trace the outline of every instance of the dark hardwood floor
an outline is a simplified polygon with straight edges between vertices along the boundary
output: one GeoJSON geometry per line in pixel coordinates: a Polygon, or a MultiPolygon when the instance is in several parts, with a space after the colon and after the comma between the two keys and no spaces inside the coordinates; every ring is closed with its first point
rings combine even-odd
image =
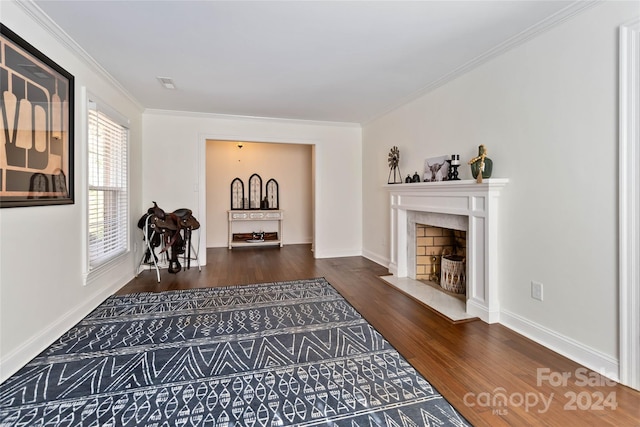
{"type": "Polygon", "coordinates": [[[382,281],[378,276],[388,274],[387,269],[363,257],[314,259],[309,245],[292,245],[284,247],[240,248],[230,250],[223,248],[207,249],[207,264],[199,273],[196,267],[173,275],[161,270],[161,283],[156,282],[155,271],[145,271],[121,289],[117,294],[258,283],[324,277],[460,412],[475,426],[640,426],[640,393],[610,381],[500,325],[489,325],[481,321],[454,324],[382,281]],[[562,375],[571,375],[564,381],[560,380],[562,375]]]}

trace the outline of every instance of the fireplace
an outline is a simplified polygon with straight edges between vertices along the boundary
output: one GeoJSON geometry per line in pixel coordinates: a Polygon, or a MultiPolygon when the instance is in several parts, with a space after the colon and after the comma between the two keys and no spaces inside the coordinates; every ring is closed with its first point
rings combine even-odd
{"type": "Polygon", "coordinates": [[[479,184],[474,181],[452,181],[386,185],[390,193],[391,210],[390,257],[389,272],[399,278],[408,278],[416,280],[416,224],[423,224],[452,229],[466,232],[467,247],[466,262],[467,273],[466,282],[467,287],[465,307],[468,314],[478,317],[488,323],[499,322],[499,306],[498,293],[499,289],[498,266],[499,257],[498,244],[498,204],[500,191],[508,183],[508,179],[488,179],[479,184]]]}
{"type": "Polygon", "coordinates": [[[460,294],[466,294],[466,262],[466,231],[417,223],[415,227],[416,256],[415,279],[435,285],[439,289],[460,294]],[[460,270],[461,274],[453,276],[449,273],[453,265],[460,270]],[[451,289],[455,283],[459,283],[455,291],[451,289]],[[443,272],[446,277],[442,282],[443,272]],[[445,258],[443,270],[443,257],[445,258]]]}

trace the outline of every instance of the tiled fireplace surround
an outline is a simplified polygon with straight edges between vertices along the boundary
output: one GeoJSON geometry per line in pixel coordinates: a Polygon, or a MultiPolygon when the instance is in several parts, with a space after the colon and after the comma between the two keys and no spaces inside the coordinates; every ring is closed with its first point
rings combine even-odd
{"type": "Polygon", "coordinates": [[[498,293],[499,289],[498,266],[499,259],[498,246],[498,203],[500,190],[508,183],[508,179],[488,179],[481,183],[470,181],[452,181],[404,184],[395,184],[386,186],[390,193],[391,205],[390,261],[389,270],[395,277],[416,279],[416,224],[420,224],[465,231],[467,236],[467,275],[466,310],[467,314],[476,316],[488,323],[499,322],[499,304],[498,293]]]}

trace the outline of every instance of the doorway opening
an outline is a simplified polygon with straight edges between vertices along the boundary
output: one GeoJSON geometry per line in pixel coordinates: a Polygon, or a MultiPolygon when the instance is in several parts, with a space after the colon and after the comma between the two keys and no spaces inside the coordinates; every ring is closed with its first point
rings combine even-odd
{"type": "MultiPolygon", "coordinates": [[[[205,192],[206,220],[207,228],[205,238],[207,248],[226,247],[228,242],[228,212],[231,208],[231,182],[238,177],[244,184],[245,199],[249,197],[249,178],[255,174],[259,175],[264,186],[270,180],[276,180],[279,190],[279,210],[283,211],[282,230],[282,239],[284,244],[313,244],[314,228],[314,211],[313,207],[314,193],[313,165],[314,161],[313,145],[307,144],[215,139],[207,138],[205,142],[205,188],[200,190],[205,192]]],[[[248,221],[241,224],[234,224],[234,231],[250,233],[258,232],[271,232],[271,228],[279,226],[268,221],[254,222],[248,221]]],[[[266,193],[265,188],[261,188],[263,198],[266,193]]]]}

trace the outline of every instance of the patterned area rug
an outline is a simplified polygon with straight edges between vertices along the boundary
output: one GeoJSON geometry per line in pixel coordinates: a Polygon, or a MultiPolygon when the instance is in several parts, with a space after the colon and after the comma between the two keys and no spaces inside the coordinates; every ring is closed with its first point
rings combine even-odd
{"type": "Polygon", "coordinates": [[[252,427],[279,426],[468,426],[467,421],[343,298],[324,278],[301,281],[114,296],[108,299],[49,348],[0,386],[0,426],[248,426],[252,427]]]}

